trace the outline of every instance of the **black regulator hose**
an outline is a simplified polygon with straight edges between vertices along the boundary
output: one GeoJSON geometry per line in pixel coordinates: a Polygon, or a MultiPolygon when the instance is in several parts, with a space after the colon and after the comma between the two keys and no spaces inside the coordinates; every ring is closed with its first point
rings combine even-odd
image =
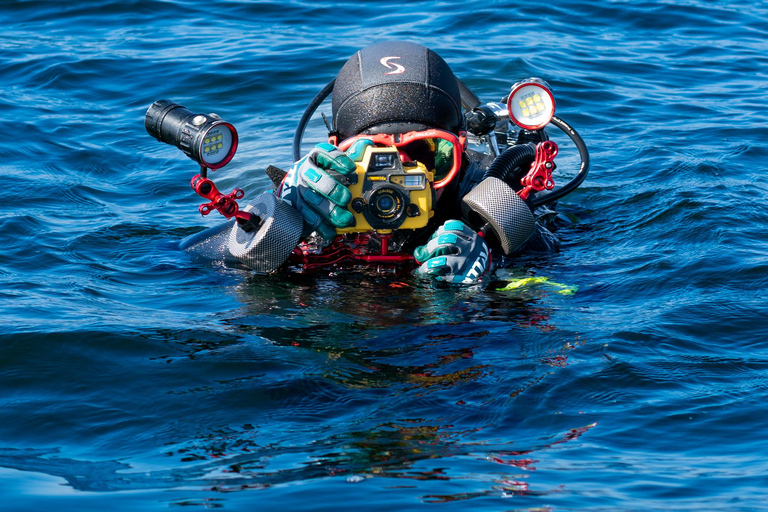
{"type": "Polygon", "coordinates": [[[494,177],[504,181],[512,177],[511,174],[515,169],[530,165],[534,160],[536,152],[535,146],[530,143],[513,146],[506,150],[493,161],[483,176],[483,180],[490,177],[494,177]]]}
{"type": "Polygon", "coordinates": [[[307,125],[311,117],[320,105],[331,93],[335,83],[335,79],[333,79],[319,92],[307,107],[300,120],[295,133],[293,141],[293,154],[294,162],[300,160],[302,156],[301,151],[301,142],[307,125]]]}

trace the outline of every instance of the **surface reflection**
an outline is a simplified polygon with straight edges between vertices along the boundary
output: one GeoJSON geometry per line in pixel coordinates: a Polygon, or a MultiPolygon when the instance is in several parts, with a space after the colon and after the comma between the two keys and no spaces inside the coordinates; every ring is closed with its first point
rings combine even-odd
{"type": "MultiPolygon", "coordinates": [[[[532,392],[546,392],[547,378],[567,367],[569,354],[580,345],[578,335],[556,329],[557,303],[546,294],[527,290],[524,296],[499,291],[499,282],[459,289],[408,278],[393,280],[388,276],[349,276],[315,277],[295,275],[289,279],[255,276],[229,289],[242,306],[219,317],[220,331],[195,328],[140,334],[154,349],[149,364],[163,363],[165,380],[157,381],[152,400],[161,405],[152,419],[154,425],[173,424],[173,428],[158,427],[151,446],[136,449],[137,457],[103,461],[78,460],[62,450],[0,450],[0,466],[62,477],[73,489],[95,492],[131,490],[190,489],[223,493],[335,478],[354,483],[374,480],[383,487],[410,488],[425,502],[449,502],[489,496],[537,496],[554,490],[535,487],[529,477],[546,449],[577,438],[583,431],[538,430],[524,425],[527,405],[518,402],[532,392]],[[460,493],[442,494],[428,482],[460,481],[460,493]]],[[[216,506],[221,503],[177,500],[170,504],[216,506]]],[[[135,378],[156,365],[136,370],[135,378]]]]}
{"type": "Polygon", "coordinates": [[[89,461],[60,457],[58,450],[45,450],[0,448],[0,466],[17,470],[43,473],[64,479],[71,488],[81,491],[103,492],[192,488],[226,493],[253,489],[262,489],[293,482],[305,482],[327,477],[341,477],[352,483],[374,478],[419,481],[467,480],[460,469],[464,461],[481,461],[486,469],[485,473],[476,474],[474,480],[489,488],[477,492],[422,496],[423,501],[434,502],[459,501],[483,496],[542,495],[558,490],[533,490],[528,480],[528,472],[534,471],[537,454],[559,444],[575,440],[592,428],[594,424],[572,429],[556,436],[554,441],[537,441],[513,451],[507,448],[512,442],[494,445],[490,443],[464,440],[471,433],[454,430],[448,425],[419,424],[424,420],[412,420],[382,425],[369,431],[351,432],[319,440],[308,447],[257,445],[249,441],[212,439],[209,444],[201,446],[197,457],[191,457],[185,449],[177,453],[185,455],[182,466],[150,471],[138,471],[123,461],[89,461]],[[221,449],[224,444],[229,444],[225,454],[221,449]]]}

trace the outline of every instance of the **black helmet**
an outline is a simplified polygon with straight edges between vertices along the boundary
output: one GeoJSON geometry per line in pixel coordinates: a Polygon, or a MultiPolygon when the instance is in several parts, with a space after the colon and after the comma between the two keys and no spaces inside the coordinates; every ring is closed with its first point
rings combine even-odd
{"type": "Polygon", "coordinates": [[[334,84],[332,101],[333,127],[340,140],[362,133],[400,133],[436,128],[458,133],[463,123],[460,89],[456,78],[445,61],[432,50],[417,44],[400,41],[392,41],[375,44],[360,50],[347,61],[338,74],[334,84]]]}

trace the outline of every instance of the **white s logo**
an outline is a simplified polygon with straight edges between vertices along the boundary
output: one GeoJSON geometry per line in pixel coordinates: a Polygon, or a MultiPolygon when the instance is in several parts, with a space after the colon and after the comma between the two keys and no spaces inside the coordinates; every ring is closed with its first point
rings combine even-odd
{"type": "Polygon", "coordinates": [[[397,59],[401,58],[395,56],[383,57],[385,58],[380,59],[380,63],[386,68],[392,70],[392,71],[383,74],[386,75],[401,74],[406,70],[401,64],[390,62],[390,60],[397,59]]]}

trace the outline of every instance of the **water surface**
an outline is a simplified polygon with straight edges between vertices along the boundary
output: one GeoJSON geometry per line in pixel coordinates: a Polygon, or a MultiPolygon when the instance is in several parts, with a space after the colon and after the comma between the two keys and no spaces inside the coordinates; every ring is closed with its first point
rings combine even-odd
{"type": "MultiPolygon", "coordinates": [[[[0,109],[6,122],[0,138],[6,205],[0,216],[0,489],[6,510],[164,510],[181,506],[238,510],[762,510],[768,496],[768,440],[767,265],[768,212],[766,200],[768,4],[724,1],[554,2],[521,6],[498,2],[336,2],[10,1],[0,5],[0,109]],[[183,154],[150,138],[143,129],[143,113],[155,99],[170,98],[200,112],[215,111],[238,127],[242,141],[234,162],[214,175],[222,191],[241,186],[250,198],[269,186],[267,165],[290,166],[292,133],[304,108],[356,49],[393,37],[433,47],[484,101],[498,101],[517,78],[543,76],[554,88],[559,115],[577,128],[592,151],[592,171],[582,187],[559,203],[559,251],[527,254],[479,285],[456,289],[397,276],[265,276],[195,261],[176,249],[179,239],[221,221],[201,216],[188,182],[198,169],[183,154]],[[579,290],[570,296],[547,284],[500,292],[509,279],[537,275],[579,290]]],[[[563,140],[559,180],[573,172],[574,153],[563,140]]],[[[309,129],[305,150],[323,137],[319,118],[309,129]]]]}

